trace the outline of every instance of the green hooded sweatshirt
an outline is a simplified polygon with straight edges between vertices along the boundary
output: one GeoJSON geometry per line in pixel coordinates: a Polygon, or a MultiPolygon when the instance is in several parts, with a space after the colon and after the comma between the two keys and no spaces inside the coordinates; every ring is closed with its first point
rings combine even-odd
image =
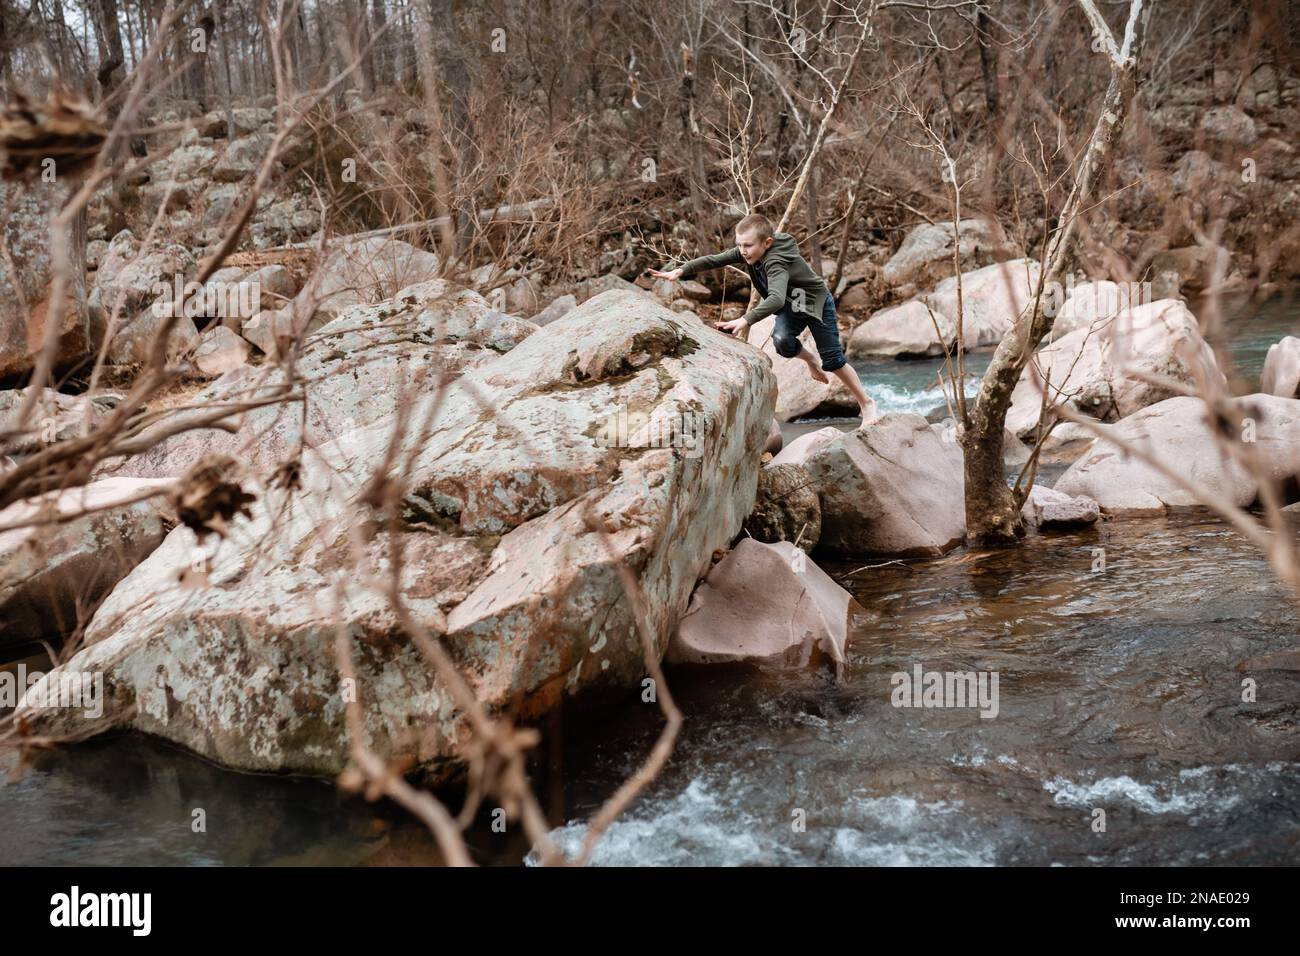
{"type": "Polygon", "coordinates": [[[804,313],[820,322],[829,289],[824,280],[814,272],[801,255],[795,238],[787,233],[775,232],[773,242],[759,262],[752,266],[746,263],[738,247],[733,247],[727,251],[690,260],[681,266],[683,280],[701,272],[732,265],[744,264],[755,287],[761,289],[764,283],[754,276],[761,271],[761,278],[766,280],[767,293],[755,308],[745,314],[744,319],[749,326],[778,312],[789,303],[792,312],[804,313]]]}

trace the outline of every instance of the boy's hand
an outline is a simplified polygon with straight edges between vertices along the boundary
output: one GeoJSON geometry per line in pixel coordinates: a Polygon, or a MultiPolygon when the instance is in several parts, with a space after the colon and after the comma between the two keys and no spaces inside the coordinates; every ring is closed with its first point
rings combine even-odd
{"type": "Polygon", "coordinates": [[[743,317],[731,320],[722,322],[716,324],[715,328],[730,334],[741,330],[747,328],[747,324],[743,317]]]}
{"type": "Polygon", "coordinates": [[[662,271],[651,269],[647,270],[650,275],[657,278],[672,281],[678,280],[682,274],[682,269],[679,267],[670,271],[662,271]]]}

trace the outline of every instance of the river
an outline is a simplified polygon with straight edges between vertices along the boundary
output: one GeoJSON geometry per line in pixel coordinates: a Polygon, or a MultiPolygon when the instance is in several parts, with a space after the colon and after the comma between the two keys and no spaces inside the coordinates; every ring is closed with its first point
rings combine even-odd
{"type": "MultiPolygon", "coordinates": [[[[686,721],[669,766],[600,842],[593,862],[614,865],[993,865],[1268,864],[1300,862],[1300,673],[1257,671],[1256,700],[1243,702],[1241,659],[1300,646],[1300,615],[1257,551],[1216,517],[1193,510],[1166,518],[1113,521],[1083,532],[1028,536],[1018,548],[861,569],[861,563],[824,565],[872,614],[851,637],[845,677],[772,665],[675,668],[667,676],[686,721]],[[979,671],[998,675],[997,715],[986,719],[978,710],[894,707],[891,676],[923,671],[979,671]]],[[[234,773],[137,734],[121,734],[39,756],[35,767],[0,788],[0,863],[253,865],[433,863],[439,858],[428,834],[398,808],[342,794],[327,781],[234,773]]],[[[561,713],[549,722],[535,775],[560,845],[576,848],[590,816],[646,755],[662,723],[657,707],[629,694],[629,703],[592,714],[561,713]]],[[[1267,345],[1300,329],[1300,301],[1276,298],[1264,304],[1229,302],[1226,346],[1240,376],[1256,383],[1267,345]]],[[[930,411],[943,400],[933,384],[938,362],[860,362],[857,369],[882,410],[930,411]]],[[[520,865],[530,845],[518,832],[494,833],[486,811],[468,836],[476,857],[485,864],[520,865]]],[[[824,421],[787,426],[787,437],[830,423],[824,421]]],[[[974,355],[973,370],[981,371],[989,356],[974,355]]]]}

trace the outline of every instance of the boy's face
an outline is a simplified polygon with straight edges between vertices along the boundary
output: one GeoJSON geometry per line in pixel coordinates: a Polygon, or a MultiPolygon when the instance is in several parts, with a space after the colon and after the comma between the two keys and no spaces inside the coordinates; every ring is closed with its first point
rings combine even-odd
{"type": "Polygon", "coordinates": [[[736,243],[747,263],[753,264],[759,261],[773,242],[773,237],[766,237],[759,239],[755,234],[737,232],[735,235],[736,243]]]}

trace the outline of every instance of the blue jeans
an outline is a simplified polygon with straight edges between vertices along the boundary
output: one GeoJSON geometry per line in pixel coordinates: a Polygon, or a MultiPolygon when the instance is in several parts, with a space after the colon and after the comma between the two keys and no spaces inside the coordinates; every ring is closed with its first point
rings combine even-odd
{"type": "Polygon", "coordinates": [[[776,314],[773,332],[773,343],[779,355],[790,359],[798,355],[803,347],[799,337],[805,327],[809,327],[821,360],[822,371],[833,372],[847,364],[840,340],[833,297],[830,293],[826,297],[821,320],[814,320],[808,312],[794,312],[789,302],[776,314]]]}

